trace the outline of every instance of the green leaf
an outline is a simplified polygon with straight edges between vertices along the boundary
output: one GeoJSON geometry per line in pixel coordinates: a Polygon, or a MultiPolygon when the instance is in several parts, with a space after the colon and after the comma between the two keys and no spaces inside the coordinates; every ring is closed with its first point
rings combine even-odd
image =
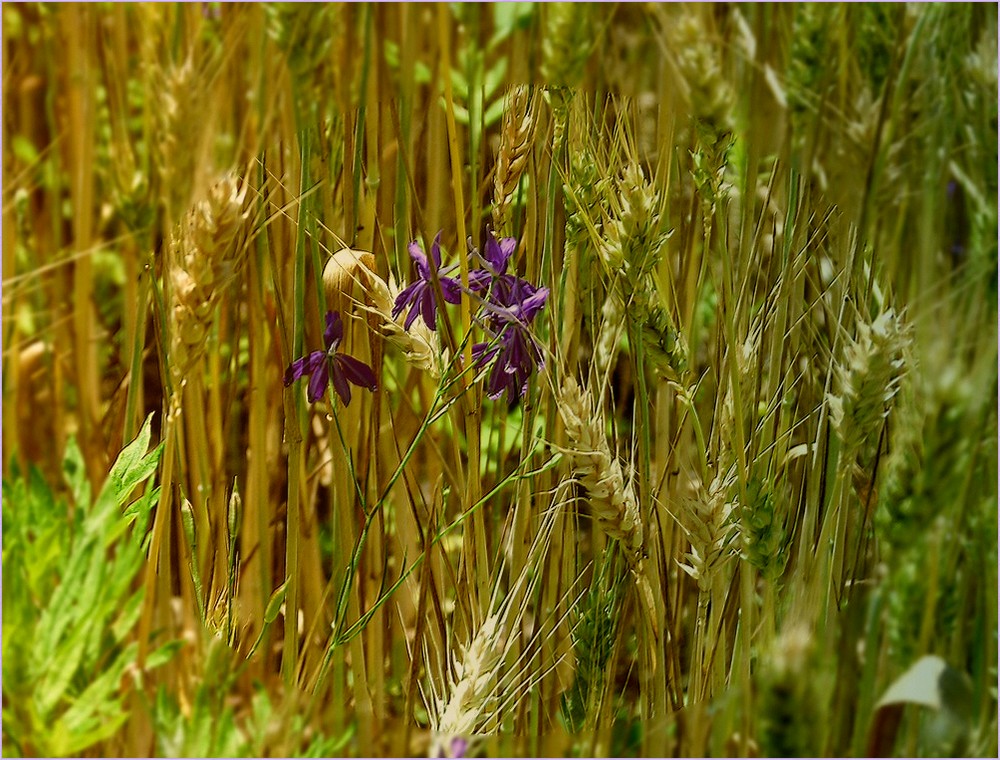
{"type": "Polygon", "coordinates": [[[136,438],[122,450],[112,468],[107,481],[98,499],[99,503],[109,502],[121,506],[135,487],[154,473],[159,462],[163,445],[161,444],[147,455],[146,451],[151,437],[151,421],[153,416],[152,412],[146,419],[136,438]]]}
{"type": "Polygon", "coordinates": [[[87,475],[85,463],[75,437],[71,436],[67,442],[62,467],[65,478],[77,507],[88,511],[91,504],[91,494],[90,485],[87,475]]]}
{"type": "Polygon", "coordinates": [[[497,59],[494,65],[486,71],[484,83],[484,95],[487,100],[492,99],[504,82],[504,78],[507,71],[507,60],[505,56],[497,59]]]}
{"type": "Polygon", "coordinates": [[[170,661],[183,646],[184,641],[178,640],[167,642],[167,643],[158,648],[149,655],[146,662],[146,668],[151,670],[166,664],[170,661]]]}
{"type": "MultiPolygon", "coordinates": [[[[32,140],[23,135],[17,135],[12,138],[11,144],[12,150],[16,158],[26,164],[31,165],[39,160],[39,154],[32,140]]],[[[5,16],[5,22],[8,17],[5,16]]]]}
{"type": "MultiPolygon", "coordinates": [[[[105,718],[113,717],[122,711],[120,700],[117,696],[121,679],[126,669],[137,658],[138,644],[134,642],[119,653],[115,659],[74,701],[61,718],[63,725],[73,733],[78,733],[89,729],[88,723],[94,716],[105,718]]],[[[76,749],[82,749],[89,745],[84,744],[76,749]]]]}
{"type": "Polygon", "coordinates": [[[35,706],[41,721],[46,722],[52,712],[63,697],[77,671],[86,649],[89,624],[85,622],[82,627],[76,630],[66,645],[47,653],[50,658],[45,664],[51,664],[51,668],[39,669],[38,686],[35,698],[35,706]]]}
{"type": "Polygon", "coordinates": [[[278,615],[282,604],[284,604],[287,580],[273,592],[266,607],[264,618],[265,623],[269,624],[274,622],[278,615]]]}
{"type": "Polygon", "coordinates": [[[492,48],[508,38],[515,30],[522,30],[530,28],[536,9],[536,4],[529,2],[499,2],[492,5],[493,16],[495,32],[488,46],[492,48]]]}
{"type": "Polygon", "coordinates": [[[504,104],[502,99],[497,100],[488,107],[484,115],[484,125],[487,127],[491,127],[502,118],[504,104]]]}
{"type": "Polygon", "coordinates": [[[128,600],[122,609],[120,614],[112,626],[112,634],[115,640],[119,642],[125,638],[135,625],[141,612],[145,588],[139,588],[128,600]]]}

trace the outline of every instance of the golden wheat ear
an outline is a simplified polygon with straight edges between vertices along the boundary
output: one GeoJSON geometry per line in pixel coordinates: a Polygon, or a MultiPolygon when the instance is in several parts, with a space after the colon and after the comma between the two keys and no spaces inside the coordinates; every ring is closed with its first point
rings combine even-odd
{"type": "Polygon", "coordinates": [[[241,232],[248,215],[246,207],[247,186],[232,175],[227,175],[213,184],[205,197],[190,208],[170,239],[167,258],[173,304],[172,310],[171,367],[175,380],[179,382],[202,357],[212,317],[226,287],[236,278],[245,260],[246,247],[242,243],[241,232]]]}
{"type": "Polygon", "coordinates": [[[501,134],[494,176],[494,199],[493,218],[494,230],[497,236],[508,236],[514,234],[511,225],[511,211],[516,192],[528,159],[538,120],[538,111],[535,97],[528,86],[518,85],[510,90],[504,111],[501,134]]]}

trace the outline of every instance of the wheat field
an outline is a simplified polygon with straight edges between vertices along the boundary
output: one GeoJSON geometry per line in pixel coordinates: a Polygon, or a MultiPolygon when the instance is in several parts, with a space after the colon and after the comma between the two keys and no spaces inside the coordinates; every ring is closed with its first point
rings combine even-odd
{"type": "Polygon", "coordinates": [[[23,4],[3,4],[3,754],[7,756],[509,756],[997,756],[997,6],[964,4],[23,4]]]}

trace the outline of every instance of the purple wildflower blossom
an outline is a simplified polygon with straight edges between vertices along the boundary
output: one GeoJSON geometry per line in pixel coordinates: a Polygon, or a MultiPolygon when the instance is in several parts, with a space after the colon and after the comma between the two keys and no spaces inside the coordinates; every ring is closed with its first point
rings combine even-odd
{"type": "MultiPolygon", "coordinates": [[[[436,272],[441,267],[440,231],[432,244],[429,258],[415,239],[409,244],[408,249],[417,269],[418,279],[406,288],[397,296],[392,312],[394,320],[408,305],[410,309],[404,323],[404,327],[407,331],[419,313],[431,330],[436,329],[436,313],[438,306],[433,284],[432,264],[436,272]]],[[[461,285],[455,278],[438,275],[444,301],[457,305],[461,299],[461,285]]]]}
{"type": "Polygon", "coordinates": [[[453,737],[451,741],[449,757],[454,758],[465,758],[468,747],[468,740],[462,737],[453,737]]]}
{"type": "MultiPolygon", "coordinates": [[[[486,265],[485,269],[476,269],[470,273],[470,289],[478,293],[487,292],[486,298],[489,303],[504,309],[514,308],[536,294],[538,289],[531,283],[515,275],[507,273],[508,263],[517,246],[516,239],[508,237],[497,240],[491,232],[487,232],[487,238],[481,258],[486,265]]],[[[502,319],[498,321],[495,316],[491,316],[490,321],[495,329],[502,329],[502,319]]]]}
{"type": "Polygon", "coordinates": [[[503,326],[493,343],[478,343],[473,346],[472,352],[475,365],[481,369],[494,362],[493,367],[487,380],[487,395],[492,399],[498,399],[506,390],[509,400],[523,397],[527,390],[527,381],[531,374],[544,368],[544,359],[539,345],[527,328],[539,311],[543,308],[549,294],[548,288],[539,288],[530,296],[503,314],[499,309],[494,315],[494,322],[501,322],[503,326]]]}
{"type": "Polygon", "coordinates": [[[350,383],[374,391],[378,388],[374,371],[362,361],[337,351],[343,337],[343,322],[337,311],[328,311],[325,318],[326,324],[324,335],[325,351],[314,351],[292,362],[286,370],[283,383],[286,387],[296,380],[310,375],[308,386],[308,399],[311,404],[317,402],[325,393],[328,382],[332,381],[334,388],[346,407],[351,399],[350,383]]]}

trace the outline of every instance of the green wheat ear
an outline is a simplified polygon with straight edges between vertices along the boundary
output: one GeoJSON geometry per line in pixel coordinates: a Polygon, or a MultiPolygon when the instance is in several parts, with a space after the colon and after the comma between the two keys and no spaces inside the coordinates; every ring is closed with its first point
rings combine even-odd
{"type": "Polygon", "coordinates": [[[780,576],[784,569],[787,558],[785,551],[786,537],[786,529],[777,505],[777,495],[771,482],[755,476],[748,484],[746,490],[747,502],[739,506],[739,524],[742,537],[744,557],[769,580],[773,580],[780,576]]]}

